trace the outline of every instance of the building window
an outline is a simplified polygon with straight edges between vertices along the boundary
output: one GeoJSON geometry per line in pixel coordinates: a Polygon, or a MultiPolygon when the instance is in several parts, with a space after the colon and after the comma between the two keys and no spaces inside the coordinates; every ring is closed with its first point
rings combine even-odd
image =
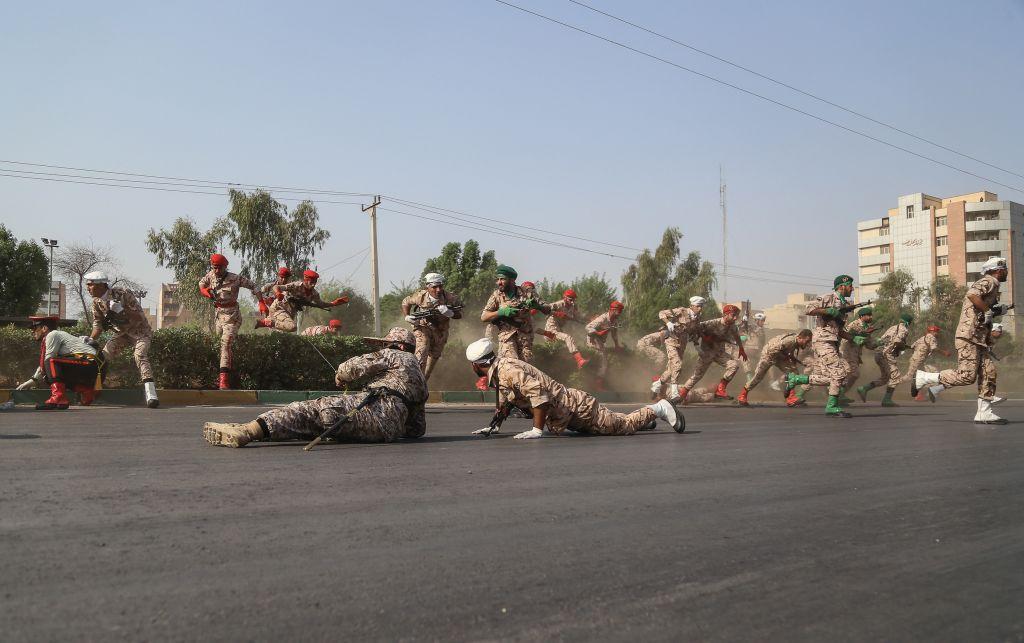
{"type": "Polygon", "coordinates": [[[944,255],[936,257],[936,266],[948,266],[948,255],[944,255]]]}
{"type": "Polygon", "coordinates": [[[879,247],[879,254],[889,254],[890,252],[890,245],[887,245],[879,247]]]}
{"type": "Polygon", "coordinates": [[[914,207],[913,205],[910,205],[906,206],[906,218],[910,219],[915,217],[914,216],[914,207]]]}
{"type": "Polygon", "coordinates": [[[938,216],[935,220],[936,227],[943,227],[948,225],[948,221],[946,216],[938,216]]]}
{"type": "Polygon", "coordinates": [[[885,274],[891,272],[891,269],[890,265],[886,264],[887,265],[882,265],[881,264],[879,273],[885,274]]]}
{"type": "Polygon", "coordinates": [[[936,247],[942,247],[948,245],[948,236],[940,236],[936,238],[936,247]]]}

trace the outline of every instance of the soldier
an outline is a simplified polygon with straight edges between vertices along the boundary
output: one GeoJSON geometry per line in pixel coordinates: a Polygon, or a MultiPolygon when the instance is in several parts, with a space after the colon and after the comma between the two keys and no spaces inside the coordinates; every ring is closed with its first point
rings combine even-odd
{"type": "Polygon", "coordinates": [[[233,347],[241,322],[241,314],[238,308],[238,293],[241,288],[249,288],[262,314],[267,314],[267,306],[260,297],[257,286],[250,279],[227,271],[228,261],[222,254],[212,254],[210,258],[211,270],[199,280],[199,290],[204,297],[212,300],[216,309],[215,332],[220,338],[220,356],[219,389],[224,390],[230,389],[230,376],[233,359],[233,347]]]}
{"type": "Polygon", "coordinates": [[[477,375],[484,378],[497,392],[497,411],[492,425],[473,433],[487,435],[497,432],[510,407],[516,407],[533,418],[533,429],[515,435],[515,439],[530,439],[542,437],[545,427],[556,435],[565,429],[595,435],[630,435],[639,430],[652,430],[656,425],[656,419],[661,419],[681,433],[685,430],[684,420],[671,403],[664,399],[627,414],[616,413],[600,405],[594,397],[583,391],[564,386],[530,364],[512,357],[496,355],[493,343],[485,338],[468,345],[466,355],[477,375]]]}
{"type": "Polygon", "coordinates": [[[290,269],[282,265],[278,270],[278,276],[276,280],[263,285],[260,289],[260,293],[263,300],[268,307],[274,302],[275,298],[274,290],[275,286],[282,286],[289,283],[290,274],[290,269]]]}
{"type": "Polygon", "coordinates": [[[546,321],[542,334],[550,341],[560,341],[564,343],[568,351],[575,359],[578,368],[582,369],[589,360],[584,359],[572,336],[564,330],[567,322],[579,322],[576,301],[577,295],[573,289],[566,289],[563,294],[563,299],[551,303],[551,312],[546,321]]]}
{"type": "Polygon", "coordinates": [[[702,338],[698,354],[698,360],[693,374],[679,389],[680,397],[685,400],[687,394],[702,378],[712,363],[716,363],[726,368],[715,392],[716,399],[733,399],[727,394],[726,387],[739,369],[739,365],[737,359],[728,359],[725,343],[732,342],[738,345],[738,358],[744,360],[748,359],[736,325],[740,310],[735,305],[727,304],[722,308],[723,316],[720,318],[699,322],[694,333],[702,338]]]}
{"type": "Polygon", "coordinates": [[[333,426],[338,427],[331,437],[358,442],[391,442],[401,438],[418,438],[425,434],[426,426],[424,405],[428,397],[427,383],[414,355],[415,339],[409,329],[393,328],[382,338],[363,338],[368,342],[378,346],[379,350],[349,359],[337,367],[336,384],[340,387],[368,377],[364,393],[347,393],[294,403],[263,413],[251,422],[240,424],[207,422],[203,428],[203,436],[212,446],[242,447],[253,441],[309,440],[320,435],[333,426]]]}
{"type": "Polygon", "coordinates": [[[850,371],[849,365],[839,353],[839,341],[845,338],[862,345],[866,340],[865,336],[848,334],[844,327],[847,313],[855,307],[846,299],[853,293],[853,278],[848,275],[840,275],[835,278],[833,292],[822,295],[806,306],[805,314],[816,318],[811,342],[816,364],[809,375],[788,374],[787,379],[787,395],[797,385],[828,386],[828,398],[824,413],[830,417],[848,418],[852,416],[840,406],[840,398],[843,392],[843,386],[850,371]]]}
{"type": "Polygon", "coordinates": [[[683,358],[686,346],[695,330],[706,302],[705,298],[698,296],[694,296],[689,299],[689,307],[680,307],[659,311],[659,318],[664,324],[668,334],[664,342],[667,361],[666,367],[658,380],[652,383],[651,391],[657,398],[665,395],[668,389],[678,387],[682,374],[683,358]]]}
{"type": "MultiPolygon", "coordinates": [[[[507,356],[529,362],[533,359],[532,343],[533,327],[531,311],[537,310],[550,315],[551,307],[536,296],[532,298],[521,287],[516,285],[517,273],[511,266],[499,265],[496,270],[496,288],[484,306],[480,317],[481,321],[493,324],[497,327],[497,351],[502,356],[507,356]]],[[[486,390],[486,382],[481,378],[477,383],[477,387],[486,390]]]]}
{"type": "MultiPolygon", "coordinates": [[[[749,391],[756,387],[773,366],[777,368],[784,373],[794,373],[800,363],[795,354],[805,348],[811,343],[812,333],[809,329],[803,329],[797,333],[789,333],[773,337],[765,344],[752,377],[742,389],[736,401],[741,405],[748,406],[748,397],[749,391]]],[[[786,399],[787,406],[796,406],[798,403],[795,392],[791,391],[786,399]]]]}
{"type": "Polygon", "coordinates": [[[425,377],[428,380],[439,359],[448,340],[449,335],[450,319],[462,319],[462,304],[458,296],[444,289],[444,276],[438,273],[429,273],[424,276],[425,288],[406,297],[401,304],[402,312],[406,320],[412,325],[416,343],[415,353],[425,377]],[[412,316],[415,307],[417,314],[412,316]]]}
{"type": "Polygon", "coordinates": [[[911,395],[915,397],[919,389],[930,386],[931,397],[946,388],[979,382],[978,410],[974,421],[987,424],[1006,424],[1005,420],[996,415],[991,409],[995,386],[988,382],[986,375],[993,367],[988,344],[993,317],[1000,316],[1010,309],[1008,305],[999,303],[1000,284],[1006,281],[1008,274],[1006,259],[999,257],[992,257],[982,265],[983,276],[971,285],[965,297],[958,325],[956,329],[954,345],[957,352],[957,368],[934,373],[918,370],[911,388],[911,395]]]}
{"type": "MultiPolygon", "coordinates": [[[[992,350],[996,341],[1003,335],[1003,326],[999,323],[993,323],[989,334],[989,338],[987,342],[989,358],[982,374],[985,383],[983,393],[989,396],[989,405],[994,406],[999,404],[1006,399],[995,395],[996,391],[997,374],[996,361],[997,359],[992,350]]],[[[990,417],[980,409],[976,415],[975,422],[980,423],[994,423],[990,417]]]]}
{"type": "Polygon", "coordinates": [[[87,290],[92,297],[93,328],[89,337],[95,341],[104,330],[113,330],[115,334],[104,346],[102,352],[102,362],[107,365],[120,351],[129,346],[133,347],[134,359],[140,373],[145,394],[146,403],[149,408],[157,408],[159,404],[153,373],[148,354],[152,339],[152,330],[147,318],[134,294],[120,287],[109,287],[109,277],[103,271],[93,271],[84,275],[87,290]]]}
{"type": "Polygon", "coordinates": [[[296,316],[306,307],[317,307],[325,310],[349,302],[348,296],[339,297],[330,302],[324,302],[315,287],[320,275],[312,270],[305,270],[301,281],[290,282],[282,285],[274,285],[273,290],[275,298],[265,318],[256,320],[255,328],[270,328],[285,332],[295,332],[297,328],[296,316]]]}
{"type": "Polygon", "coordinates": [[[904,376],[903,381],[911,380],[915,377],[916,371],[921,369],[932,353],[937,351],[943,354],[947,357],[951,357],[950,351],[939,348],[938,341],[938,336],[941,331],[940,327],[932,325],[926,329],[926,333],[911,345],[913,352],[911,356],[907,372],[904,376]]]}
{"type": "Polygon", "coordinates": [[[82,405],[89,405],[94,401],[96,380],[98,375],[97,351],[90,337],[77,337],[58,329],[58,316],[29,316],[32,338],[40,343],[39,365],[32,377],[19,385],[16,390],[25,390],[45,381],[50,387],[51,395],[44,403],[35,405],[37,410],[67,410],[70,404],[66,396],[67,387],[80,394],[82,405]]]}
{"type": "MultiPolygon", "coordinates": [[[[845,328],[851,339],[842,339],[840,343],[840,354],[849,366],[850,371],[844,383],[844,390],[850,390],[859,378],[861,364],[863,363],[862,353],[864,347],[874,350],[877,344],[870,337],[870,333],[874,332],[875,328],[872,324],[873,320],[873,309],[869,307],[863,307],[856,312],[857,319],[850,321],[845,328]],[[862,344],[854,343],[851,337],[861,335],[867,337],[862,344]]],[[[839,404],[849,403],[845,397],[839,404]]]]}
{"type": "Polygon", "coordinates": [[[608,368],[608,359],[606,347],[607,338],[610,336],[614,344],[614,349],[619,352],[622,348],[619,342],[617,321],[624,309],[624,305],[618,301],[612,301],[607,312],[596,317],[586,325],[587,345],[596,351],[596,356],[592,359],[597,361],[598,365],[596,373],[596,387],[599,392],[605,389],[605,379],[608,368]]]}
{"type": "Polygon", "coordinates": [[[754,314],[752,323],[745,318],[740,327],[741,336],[747,336],[744,340],[744,347],[749,356],[753,356],[753,352],[762,350],[765,345],[765,323],[766,317],[764,313],[759,312],[754,314]]]}
{"type": "Polygon", "coordinates": [[[857,392],[862,401],[866,403],[868,391],[880,386],[886,386],[886,390],[881,403],[882,407],[892,407],[898,405],[891,400],[896,387],[902,379],[897,362],[897,358],[907,346],[907,341],[909,334],[909,327],[914,317],[910,314],[902,314],[899,322],[886,330],[880,337],[878,341],[878,347],[875,351],[875,361],[879,368],[880,374],[879,378],[868,384],[857,388],[857,392]]]}
{"type": "Polygon", "coordinates": [[[636,344],[636,351],[654,363],[656,369],[652,378],[652,399],[656,399],[661,393],[662,388],[661,375],[667,362],[665,342],[669,335],[669,330],[662,328],[639,339],[636,344]]]}
{"type": "Polygon", "coordinates": [[[320,325],[307,327],[300,333],[303,336],[337,335],[342,327],[342,322],[337,319],[331,319],[327,325],[320,325]]]}

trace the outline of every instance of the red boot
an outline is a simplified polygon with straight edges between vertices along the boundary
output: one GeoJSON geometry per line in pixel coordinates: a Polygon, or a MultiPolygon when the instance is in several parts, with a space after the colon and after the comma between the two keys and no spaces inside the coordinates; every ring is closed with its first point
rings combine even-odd
{"type": "Polygon", "coordinates": [[[488,376],[482,376],[478,378],[475,384],[475,388],[481,391],[488,391],[488,376]]]}
{"type": "Polygon", "coordinates": [[[230,390],[230,372],[226,369],[222,369],[219,375],[219,390],[230,390]]]}
{"type": "Polygon", "coordinates": [[[575,359],[578,369],[582,369],[584,365],[588,363],[589,360],[583,358],[581,353],[578,351],[572,354],[575,359]]]}
{"type": "Polygon", "coordinates": [[[92,404],[95,398],[95,389],[81,385],[76,385],[73,390],[80,394],[80,404],[83,406],[88,406],[92,404]]]}
{"type": "Polygon", "coordinates": [[[64,382],[54,382],[50,384],[51,396],[43,403],[35,405],[36,410],[64,410],[68,409],[70,404],[66,396],[66,388],[64,382]]]}
{"type": "Polygon", "coordinates": [[[714,395],[715,399],[734,399],[727,394],[726,387],[728,384],[727,380],[722,379],[719,384],[716,390],[714,395]]]}
{"type": "Polygon", "coordinates": [[[682,386],[678,387],[679,400],[677,403],[681,405],[685,405],[687,396],[690,390],[682,386]]]}
{"type": "Polygon", "coordinates": [[[748,390],[745,386],[741,391],[741,392],[737,398],[737,403],[744,406],[748,406],[748,390]]]}
{"type": "Polygon", "coordinates": [[[792,389],[789,393],[785,400],[787,407],[795,407],[801,405],[804,401],[799,397],[798,397],[796,389],[792,389]]]}
{"type": "Polygon", "coordinates": [[[272,321],[268,318],[256,318],[254,329],[265,328],[273,328],[272,321]]]}

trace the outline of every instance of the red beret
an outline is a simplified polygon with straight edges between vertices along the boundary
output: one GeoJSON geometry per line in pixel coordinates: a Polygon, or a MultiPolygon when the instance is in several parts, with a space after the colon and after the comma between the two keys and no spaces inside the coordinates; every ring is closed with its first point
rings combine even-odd
{"type": "Polygon", "coordinates": [[[330,328],[341,328],[342,324],[343,323],[339,320],[335,319],[331,319],[328,324],[330,328]]]}
{"type": "Polygon", "coordinates": [[[609,306],[610,311],[611,310],[615,310],[616,309],[620,311],[624,310],[624,306],[621,302],[617,301],[612,301],[609,306]]]}
{"type": "Polygon", "coordinates": [[[278,275],[284,277],[282,276],[287,276],[291,274],[289,268],[283,266],[278,269],[278,275]]]}
{"type": "Polygon", "coordinates": [[[565,297],[569,297],[576,298],[577,296],[576,292],[572,289],[568,289],[564,291],[563,296],[565,297]]]}
{"type": "Polygon", "coordinates": [[[739,313],[739,309],[737,306],[730,304],[726,304],[722,309],[723,315],[732,313],[734,314],[739,313]]]}
{"type": "Polygon", "coordinates": [[[319,277],[318,273],[312,270],[306,270],[302,273],[304,278],[313,279],[318,279],[319,277]]]}
{"type": "Polygon", "coordinates": [[[940,327],[939,327],[935,325],[932,325],[927,328],[928,333],[929,332],[939,332],[941,331],[940,327]]]}
{"type": "Polygon", "coordinates": [[[214,266],[221,267],[225,267],[229,264],[227,259],[223,254],[215,253],[210,256],[210,264],[214,266]]]}
{"type": "Polygon", "coordinates": [[[533,282],[529,281],[524,281],[526,282],[522,282],[521,286],[524,288],[534,288],[535,284],[533,282]]]}

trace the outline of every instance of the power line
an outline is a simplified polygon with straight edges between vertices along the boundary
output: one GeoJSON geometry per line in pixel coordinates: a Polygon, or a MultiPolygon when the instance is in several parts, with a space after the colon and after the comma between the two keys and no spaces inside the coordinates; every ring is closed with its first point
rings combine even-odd
{"type": "Polygon", "coordinates": [[[325,272],[334,268],[348,261],[369,250],[369,246],[349,256],[342,259],[328,267],[319,270],[325,272]]]}
{"type": "Polygon", "coordinates": [[[933,163],[1020,193],[1024,193],[1024,188],[1013,186],[956,166],[855,129],[742,87],[626,44],[520,6],[504,0],[493,0],[498,3],[613,45],[711,81],[775,105],[864,138],[933,163]]]}
{"type": "Polygon", "coordinates": [[[675,44],[763,79],[853,115],[964,158],[1024,179],[1023,174],[985,161],[883,121],[782,81],[689,44],[597,8],[577,0],[566,0],[576,5],[675,44]]]}
{"type": "Polygon", "coordinates": [[[363,257],[350,274],[346,278],[343,282],[349,282],[356,273],[362,267],[366,260],[369,255],[370,248],[368,246],[363,252],[363,257]]]}

